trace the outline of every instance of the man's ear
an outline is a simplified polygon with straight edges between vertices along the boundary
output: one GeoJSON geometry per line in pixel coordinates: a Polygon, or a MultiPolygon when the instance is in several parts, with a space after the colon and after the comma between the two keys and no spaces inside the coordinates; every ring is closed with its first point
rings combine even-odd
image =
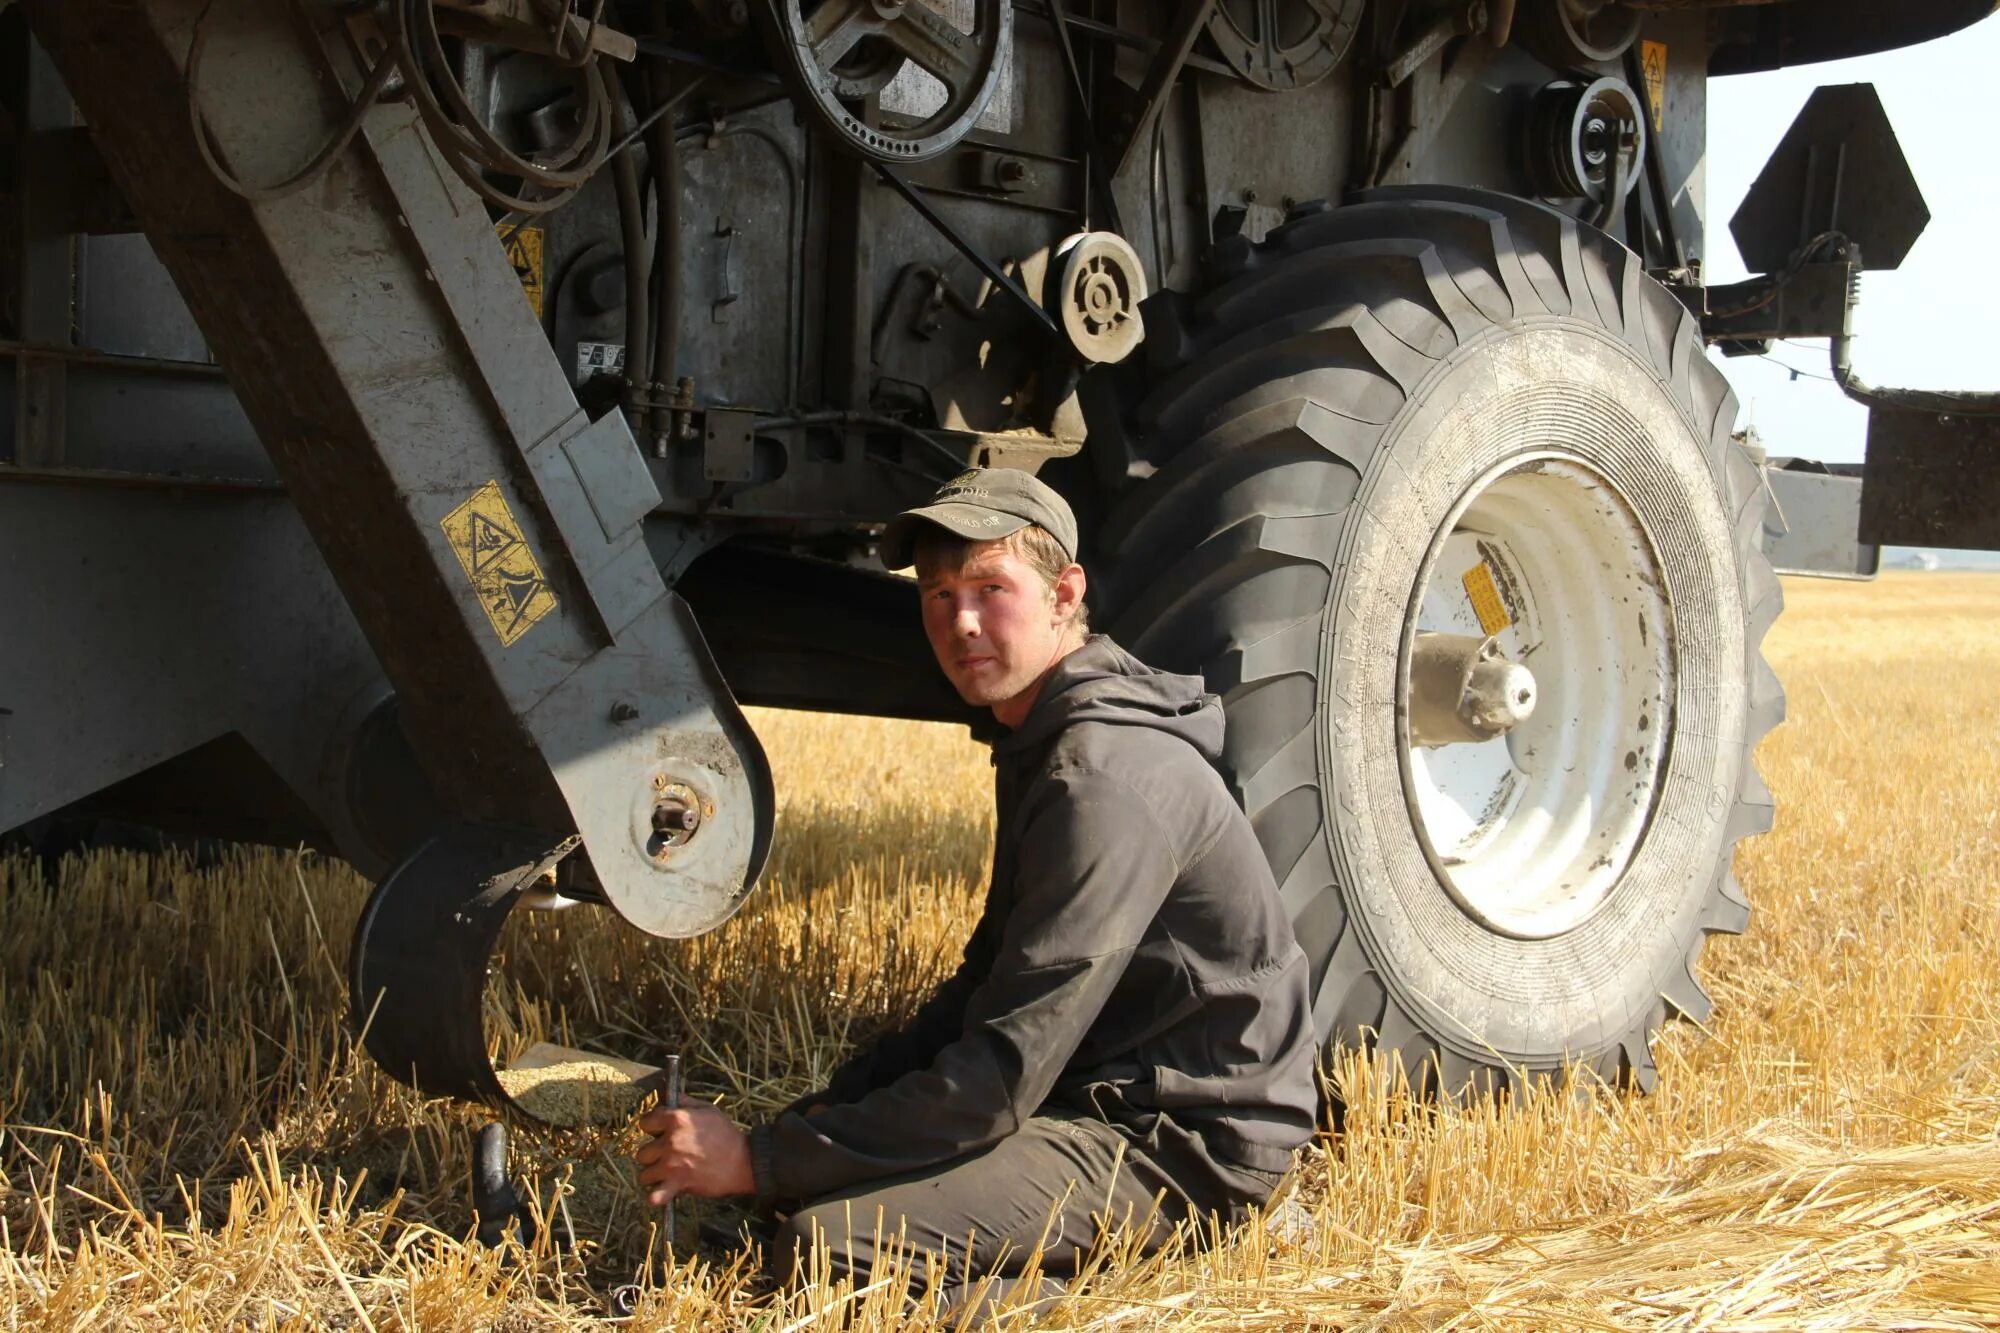
{"type": "Polygon", "coordinates": [[[1083,569],[1079,564],[1071,563],[1058,577],[1053,590],[1053,603],[1057,623],[1066,625],[1073,621],[1084,603],[1087,586],[1087,578],[1083,569]]]}

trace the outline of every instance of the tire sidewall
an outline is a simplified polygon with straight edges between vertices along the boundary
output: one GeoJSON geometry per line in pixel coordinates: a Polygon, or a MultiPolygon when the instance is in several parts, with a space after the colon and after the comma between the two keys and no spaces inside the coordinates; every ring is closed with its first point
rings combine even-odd
{"type": "Polygon", "coordinates": [[[1728,813],[1744,776],[1747,672],[1744,554],[1738,551],[1720,461],[1642,353],[1593,322],[1552,315],[1495,326],[1462,344],[1408,394],[1408,403],[1367,460],[1352,510],[1329,557],[1336,574],[1322,634],[1318,730],[1325,832],[1351,924],[1390,996],[1441,1044],[1475,1059],[1500,1054],[1533,1065],[1585,1057],[1620,1041],[1653,1009],[1702,936],[1704,908],[1725,865],[1728,813]],[[1673,726],[1651,819],[1626,871],[1592,915],[1567,932],[1543,940],[1500,936],[1469,915],[1439,882],[1421,847],[1404,794],[1396,704],[1405,618],[1433,540],[1471,486],[1508,461],[1552,449],[1573,456],[1614,485],[1652,542],[1674,628],[1673,726]]]}

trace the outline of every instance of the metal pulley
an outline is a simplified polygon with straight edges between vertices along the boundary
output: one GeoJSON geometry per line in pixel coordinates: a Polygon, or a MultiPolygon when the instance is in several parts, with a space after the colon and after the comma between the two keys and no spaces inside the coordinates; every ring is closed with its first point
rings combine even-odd
{"type": "Polygon", "coordinates": [[[1114,233],[1098,231],[1074,235],[1060,245],[1048,270],[1045,304],[1056,317],[1077,357],[1092,365],[1123,361],[1144,339],[1144,326],[1139,307],[1149,294],[1147,280],[1139,256],[1130,244],[1114,233]]]}
{"type": "Polygon", "coordinates": [[[1358,30],[1365,0],[1219,0],[1206,28],[1210,39],[1233,70],[1257,88],[1269,91],[1292,91],[1308,87],[1327,77],[1349,53],[1358,30]]]}
{"type": "Polygon", "coordinates": [[[1526,166],[1536,194],[1547,200],[1586,199],[1603,206],[1615,206],[1639,181],[1645,149],[1646,119],[1639,96],[1620,78],[1607,77],[1585,84],[1564,81],[1548,85],[1536,95],[1529,112],[1526,166]]]}
{"type": "Polygon", "coordinates": [[[969,29],[952,20],[935,0],[756,0],[771,57],[801,106],[853,154],[885,164],[921,162],[944,153],[961,141],[985,111],[999,85],[1012,38],[1012,0],[963,0],[951,8],[969,16],[969,29]],[[869,104],[907,64],[913,64],[935,83],[917,111],[885,113],[869,104]]]}
{"type": "Polygon", "coordinates": [[[1620,59],[1638,38],[1644,14],[1615,0],[1525,0],[1515,28],[1522,43],[1548,64],[1562,69],[1620,59]]]}

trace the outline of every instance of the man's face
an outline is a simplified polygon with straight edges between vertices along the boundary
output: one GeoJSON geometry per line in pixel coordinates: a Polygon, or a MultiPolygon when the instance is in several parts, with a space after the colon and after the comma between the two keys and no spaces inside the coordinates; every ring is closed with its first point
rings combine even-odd
{"type": "Polygon", "coordinates": [[[992,708],[1003,725],[1017,726],[1034,700],[1031,693],[1068,644],[1069,617],[1082,594],[1082,570],[1074,565],[1054,589],[1006,540],[964,546],[919,547],[917,570],[926,636],[943,670],[967,704],[992,708]],[[963,563],[953,563],[962,548],[963,563]]]}

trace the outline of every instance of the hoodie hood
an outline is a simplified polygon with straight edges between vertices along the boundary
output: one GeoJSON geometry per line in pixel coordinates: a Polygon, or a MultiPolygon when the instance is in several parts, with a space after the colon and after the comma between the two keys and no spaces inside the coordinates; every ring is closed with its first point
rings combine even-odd
{"type": "Polygon", "coordinates": [[[1072,723],[1087,722],[1144,727],[1169,733],[1185,741],[1213,765],[1221,756],[1225,718],[1218,698],[1206,692],[1202,677],[1163,672],[1142,663],[1106,635],[1093,635],[1055,666],[1020,729],[1002,737],[994,746],[994,761],[1040,747],[1072,723]]]}

